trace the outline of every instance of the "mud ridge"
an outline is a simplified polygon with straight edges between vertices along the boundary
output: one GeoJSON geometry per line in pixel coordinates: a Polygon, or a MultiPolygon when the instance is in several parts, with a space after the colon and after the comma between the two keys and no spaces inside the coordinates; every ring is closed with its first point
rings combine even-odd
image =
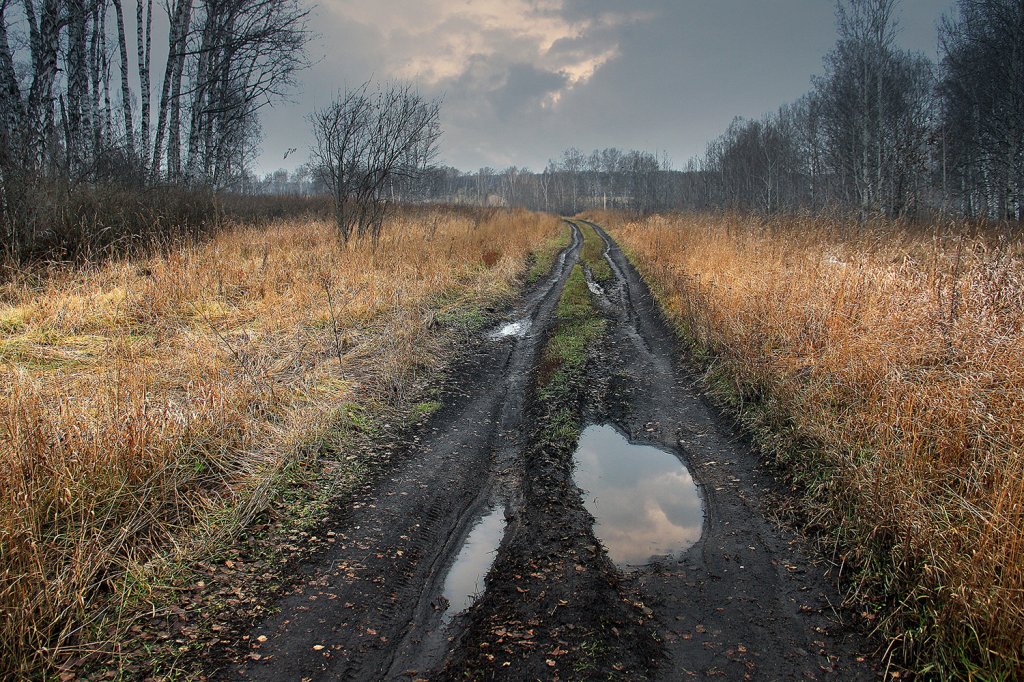
{"type": "MultiPolygon", "coordinates": [[[[622,578],[593,533],[593,519],[586,509],[571,476],[575,438],[559,437],[560,428],[569,428],[565,420],[580,424],[589,405],[601,401],[605,382],[601,381],[600,343],[591,349],[584,380],[573,384],[565,397],[530,400],[530,442],[519,465],[522,494],[515,530],[510,532],[491,570],[486,592],[468,614],[468,623],[446,662],[446,667],[430,679],[646,679],[661,656],[661,647],[648,611],[622,578]]],[[[535,379],[544,380],[544,370],[535,379]]]]}

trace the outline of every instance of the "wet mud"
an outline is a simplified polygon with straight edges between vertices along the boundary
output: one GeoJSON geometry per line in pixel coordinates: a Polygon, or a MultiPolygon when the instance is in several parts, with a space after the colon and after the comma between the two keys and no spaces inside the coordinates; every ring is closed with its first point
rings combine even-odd
{"type": "MultiPolygon", "coordinates": [[[[409,449],[365,496],[338,512],[330,548],[302,569],[293,589],[278,602],[277,613],[258,625],[238,647],[240,663],[212,672],[217,679],[288,680],[314,679],[351,680],[393,679],[435,666],[448,648],[449,633],[459,626],[457,617],[445,622],[445,581],[475,523],[493,506],[515,507],[516,477],[509,475],[526,444],[522,436],[528,386],[544,336],[512,334],[507,342],[484,338],[466,352],[467,357],[456,375],[462,378],[430,420],[416,446],[409,449]],[[249,657],[250,642],[259,642],[259,661],[249,657]]],[[[576,262],[581,244],[580,232],[574,229],[571,245],[561,254],[549,275],[526,293],[515,319],[529,321],[529,329],[544,330],[550,323],[564,283],[576,262]]]]}

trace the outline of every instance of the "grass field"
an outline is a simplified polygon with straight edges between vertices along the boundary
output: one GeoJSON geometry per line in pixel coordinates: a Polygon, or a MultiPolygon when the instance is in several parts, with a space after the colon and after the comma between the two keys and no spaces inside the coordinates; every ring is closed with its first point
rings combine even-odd
{"type": "Polygon", "coordinates": [[[317,449],[337,422],[353,411],[417,411],[412,398],[451,353],[453,337],[485,322],[484,309],[510,299],[528,270],[532,250],[552,251],[564,242],[565,228],[553,217],[524,212],[499,212],[479,226],[471,217],[438,209],[395,214],[375,250],[368,242],[341,249],[329,223],[283,220],[261,228],[239,226],[162,256],[79,267],[20,271],[0,284],[0,603],[0,676],[15,676],[58,666],[62,660],[104,647],[91,639],[98,621],[123,617],[160,575],[228,540],[263,508],[288,464],[317,449]]]}
{"type": "Polygon", "coordinates": [[[608,226],[649,282],[664,309],[704,364],[708,385],[737,408],[769,454],[777,457],[806,495],[805,519],[841,568],[851,600],[891,643],[887,652],[895,662],[938,675],[1018,678],[1024,674],[1024,246],[1019,238],[963,226],[907,228],[891,225],[863,226],[819,219],[676,216],[633,220],[613,214],[595,216],[608,226]]]}

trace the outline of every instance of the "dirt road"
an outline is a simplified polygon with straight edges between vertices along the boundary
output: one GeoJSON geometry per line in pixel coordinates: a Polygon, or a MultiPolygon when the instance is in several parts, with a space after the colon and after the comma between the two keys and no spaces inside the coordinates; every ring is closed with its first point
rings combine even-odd
{"type": "Polygon", "coordinates": [[[431,419],[420,440],[366,496],[339,514],[331,548],[305,569],[295,589],[280,602],[280,611],[249,634],[259,657],[218,673],[221,679],[291,680],[310,679],[673,679],[722,675],[724,679],[868,679],[874,676],[870,662],[857,662],[867,643],[839,625],[831,607],[839,596],[805,553],[799,536],[765,519],[765,509],[779,492],[772,477],[700,396],[644,283],[608,236],[596,226],[580,223],[549,277],[527,293],[514,324],[495,331],[467,354],[459,389],[431,419]],[[602,286],[591,282],[598,308],[608,320],[604,339],[592,353],[587,395],[578,408],[585,423],[614,424],[634,442],[656,445],[684,461],[699,487],[704,516],[701,536],[691,548],[638,567],[617,568],[593,532],[593,519],[573,478],[572,459],[536,441],[534,387],[539,356],[552,325],[559,297],[581,251],[581,230],[597,229],[614,277],[602,286]],[[487,573],[486,590],[473,602],[465,586],[487,573]]]}

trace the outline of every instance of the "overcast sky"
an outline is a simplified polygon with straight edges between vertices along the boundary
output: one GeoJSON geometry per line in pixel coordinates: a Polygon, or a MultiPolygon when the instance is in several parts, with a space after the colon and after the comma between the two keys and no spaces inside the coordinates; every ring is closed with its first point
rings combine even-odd
{"type": "MultiPolygon", "coordinates": [[[[514,165],[539,171],[563,149],[573,145],[585,151],[612,146],[667,154],[677,168],[695,155],[736,116],[756,117],[808,92],[811,76],[822,71],[822,58],[835,42],[834,1],[822,0],[321,0],[313,13],[312,28],[318,34],[308,49],[315,65],[301,75],[301,89],[292,102],[263,112],[264,139],[258,164],[263,172],[280,167],[293,168],[307,159],[311,135],[305,117],[313,108],[326,104],[340,87],[358,85],[369,78],[414,80],[427,95],[444,95],[441,162],[466,170],[514,165]]],[[[953,0],[903,0],[898,12],[901,46],[936,56],[936,25],[942,14],[952,12],[953,0]]]]}

